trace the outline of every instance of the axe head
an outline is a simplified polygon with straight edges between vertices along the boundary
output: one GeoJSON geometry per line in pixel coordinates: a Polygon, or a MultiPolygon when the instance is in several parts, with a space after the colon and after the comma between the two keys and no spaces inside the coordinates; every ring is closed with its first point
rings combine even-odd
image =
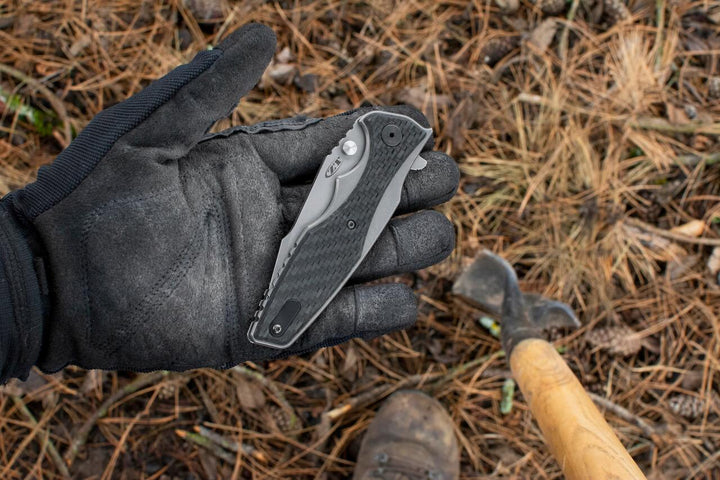
{"type": "Polygon", "coordinates": [[[552,327],[577,328],[580,324],[572,309],[564,303],[548,299],[536,294],[523,294],[520,290],[516,274],[508,262],[488,250],[482,250],[474,261],[461,275],[453,286],[453,293],[488,312],[500,320],[503,345],[508,356],[513,345],[526,338],[543,338],[543,331],[552,327]]]}

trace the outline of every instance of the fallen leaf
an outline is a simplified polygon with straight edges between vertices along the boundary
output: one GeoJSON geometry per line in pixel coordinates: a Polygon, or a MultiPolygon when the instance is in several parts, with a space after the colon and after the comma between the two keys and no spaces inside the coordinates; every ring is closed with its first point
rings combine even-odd
{"type": "Polygon", "coordinates": [[[543,53],[551,44],[557,30],[557,21],[553,18],[548,18],[538,25],[530,34],[529,39],[529,43],[531,43],[543,53]]]}
{"type": "Polygon", "coordinates": [[[402,89],[397,95],[397,99],[401,102],[415,107],[421,110],[428,100],[428,94],[427,89],[423,86],[416,86],[402,89]]]}
{"type": "Polygon", "coordinates": [[[516,12],[519,7],[519,0],[495,0],[495,4],[499,7],[502,12],[507,14],[516,12]]]}
{"type": "Polygon", "coordinates": [[[669,122],[676,125],[689,124],[690,120],[687,115],[685,109],[678,107],[668,102],[665,104],[666,108],[666,114],[669,122]]]}
{"type": "Polygon", "coordinates": [[[267,70],[267,75],[274,81],[280,84],[287,85],[290,83],[295,76],[297,70],[296,66],[290,64],[282,63],[270,65],[267,70]]]}
{"type": "Polygon", "coordinates": [[[83,395],[86,395],[91,392],[95,391],[100,394],[99,390],[105,378],[106,372],[102,370],[89,370],[86,375],[78,391],[83,395]]]}
{"type": "Polygon", "coordinates": [[[236,391],[238,399],[244,409],[258,409],[264,407],[266,403],[265,395],[260,385],[255,382],[246,379],[242,377],[236,377],[236,391]]]}
{"type": "Polygon", "coordinates": [[[37,373],[36,369],[33,368],[30,372],[27,379],[25,381],[21,381],[15,378],[8,382],[7,384],[0,387],[0,391],[6,394],[18,396],[28,395],[33,396],[38,391],[46,386],[48,382],[44,377],[37,373]]]}
{"type": "Polygon", "coordinates": [[[205,474],[205,478],[216,478],[218,475],[219,468],[217,460],[211,453],[204,449],[200,449],[198,453],[199,460],[203,470],[205,474]]]}
{"type": "Polygon", "coordinates": [[[318,86],[318,76],[314,74],[295,75],[294,82],[295,86],[307,93],[314,93],[318,86]]]}
{"type": "Polygon", "coordinates": [[[69,49],[69,52],[72,57],[76,57],[92,43],[92,39],[90,35],[83,35],[72,44],[69,49]]]}
{"type": "Polygon", "coordinates": [[[690,390],[697,390],[701,388],[704,375],[701,370],[691,370],[686,372],[683,376],[681,385],[683,389],[690,390]]]}
{"type": "Polygon", "coordinates": [[[226,15],[224,13],[229,8],[225,0],[184,0],[183,4],[200,24],[208,24],[221,23],[224,19],[226,15]]]}
{"type": "Polygon", "coordinates": [[[660,260],[669,262],[675,261],[688,255],[687,251],[679,245],[668,239],[646,230],[630,225],[623,225],[623,229],[628,238],[636,241],[650,250],[660,260]]]}
{"type": "Polygon", "coordinates": [[[675,227],[670,230],[673,233],[679,234],[692,237],[697,237],[701,236],[705,229],[705,222],[698,220],[693,220],[686,223],[675,227]]]}
{"type": "Polygon", "coordinates": [[[707,266],[709,271],[713,275],[720,273],[720,247],[715,247],[712,252],[707,262],[707,266]]]}
{"type": "Polygon", "coordinates": [[[73,467],[73,474],[77,474],[77,478],[98,478],[98,472],[103,472],[109,463],[113,453],[113,449],[94,446],[87,446],[85,449],[87,453],[84,458],[80,457],[77,462],[73,467]]]}
{"type": "Polygon", "coordinates": [[[345,352],[345,358],[342,365],[341,370],[341,375],[348,380],[353,380],[357,377],[358,365],[358,357],[356,349],[354,345],[351,343],[345,352]]]}
{"type": "Polygon", "coordinates": [[[478,107],[471,97],[467,96],[456,105],[449,118],[447,130],[451,133],[451,137],[453,144],[453,148],[457,151],[463,150],[466,144],[465,135],[466,131],[470,128],[473,122],[477,117],[478,107]]]}
{"type": "Polygon", "coordinates": [[[276,59],[278,63],[289,63],[293,61],[294,61],[294,57],[289,47],[286,46],[277,54],[276,59]]]}
{"type": "Polygon", "coordinates": [[[453,99],[450,95],[439,94],[429,91],[426,85],[420,85],[418,86],[405,88],[398,92],[394,100],[398,103],[411,105],[422,111],[432,126],[436,115],[436,109],[445,108],[453,104],[453,99]]]}
{"type": "Polygon", "coordinates": [[[507,445],[500,445],[496,447],[489,450],[490,455],[497,457],[497,464],[498,468],[501,465],[505,467],[511,466],[518,462],[523,456],[507,445]]]}
{"type": "Polygon", "coordinates": [[[537,7],[544,13],[548,15],[557,15],[563,12],[566,8],[569,3],[564,0],[533,0],[537,7]]]}
{"type": "Polygon", "coordinates": [[[670,280],[676,280],[681,277],[689,271],[696,265],[699,259],[699,255],[686,255],[676,257],[670,260],[667,265],[666,270],[670,280]]]}

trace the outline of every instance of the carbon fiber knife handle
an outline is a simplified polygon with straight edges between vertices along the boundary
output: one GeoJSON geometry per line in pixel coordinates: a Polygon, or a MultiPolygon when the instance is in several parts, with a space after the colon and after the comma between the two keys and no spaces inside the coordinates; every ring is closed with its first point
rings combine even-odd
{"type": "MultiPolygon", "coordinates": [[[[384,112],[373,112],[358,119],[365,135],[365,149],[369,149],[366,163],[359,181],[342,205],[323,221],[308,228],[297,243],[249,330],[248,337],[252,342],[280,349],[289,347],[312,323],[339,291],[359,265],[389,220],[399,203],[402,186],[413,160],[432,133],[407,116],[384,112]]],[[[326,174],[321,170],[318,175],[326,174]]]]}

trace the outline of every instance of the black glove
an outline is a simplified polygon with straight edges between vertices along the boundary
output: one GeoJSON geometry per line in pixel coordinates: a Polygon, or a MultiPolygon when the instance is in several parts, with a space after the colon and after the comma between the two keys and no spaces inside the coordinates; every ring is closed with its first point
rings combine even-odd
{"type": "MultiPolygon", "coordinates": [[[[326,119],[293,118],[206,134],[213,123],[233,110],[239,99],[257,82],[275,50],[275,37],[267,27],[250,24],[233,33],[215,49],[199,53],[191,63],[179,67],[133,97],[100,113],[50,167],[41,168],[36,182],[3,198],[0,210],[0,345],[1,379],[26,375],[33,363],[50,372],[72,363],[88,368],[142,370],[208,367],[224,368],[242,362],[313,350],[358,336],[369,338],[412,325],[416,317],[416,301],[409,287],[398,284],[364,286],[353,284],[428,266],[445,258],[454,246],[454,228],[446,218],[433,210],[393,219],[351,281],[314,324],[286,353],[249,343],[246,331],[270,278],[281,239],[290,230],[323,158],[367,108],[326,119]]],[[[454,195],[460,177],[454,161],[442,153],[426,151],[427,168],[408,174],[398,214],[439,204],[454,195]]],[[[427,125],[425,118],[412,108],[391,108],[427,125]]]]}

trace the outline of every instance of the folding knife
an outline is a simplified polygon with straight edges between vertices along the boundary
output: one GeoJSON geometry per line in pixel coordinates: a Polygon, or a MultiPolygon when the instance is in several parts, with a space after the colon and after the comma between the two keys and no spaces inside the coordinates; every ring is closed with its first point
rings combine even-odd
{"type": "Polygon", "coordinates": [[[392,216],[400,201],[403,183],[410,170],[423,168],[427,163],[419,154],[433,132],[406,116],[387,112],[375,111],[361,116],[325,159],[317,174],[308,197],[293,227],[281,243],[271,280],[248,331],[248,337],[251,342],[278,349],[287,349],[311,325],[344,285],[363,260],[392,216]]]}

